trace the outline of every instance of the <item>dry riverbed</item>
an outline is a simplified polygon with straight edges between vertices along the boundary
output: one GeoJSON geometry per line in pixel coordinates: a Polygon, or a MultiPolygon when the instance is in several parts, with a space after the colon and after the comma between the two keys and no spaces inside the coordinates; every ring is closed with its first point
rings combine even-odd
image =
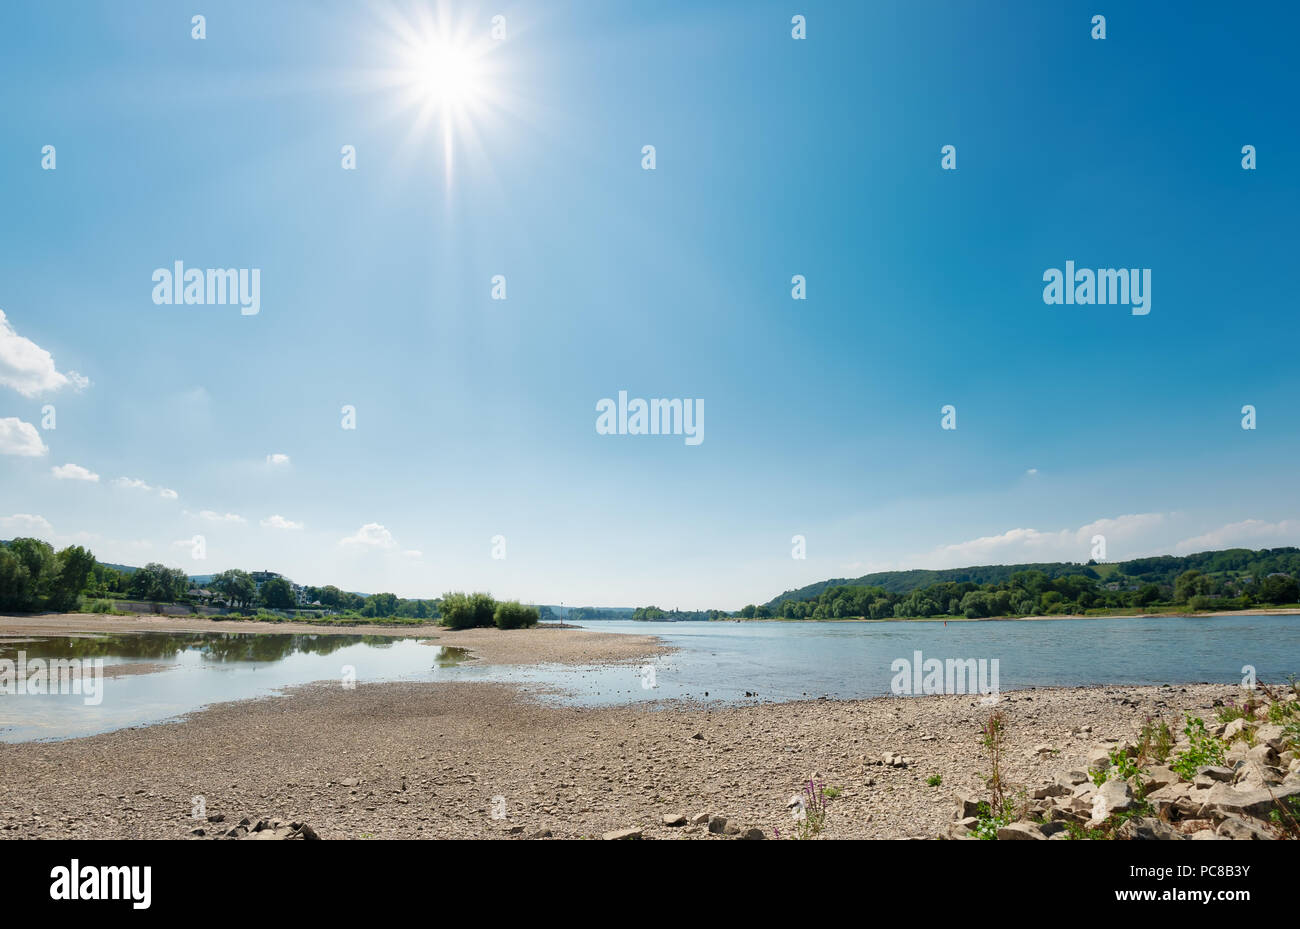
{"type": "MultiPolygon", "coordinates": [[[[513,686],[475,683],[360,684],[354,691],[328,683],[293,689],[288,696],[214,705],[182,721],[58,742],[0,745],[0,838],[107,837],[188,838],[196,827],[213,836],[247,818],[305,821],[323,838],[510,838],[548,833],[555,838],[597,837],[614,830],[640,827],[647,838],[716,838],[702,826],[669,827],[663,817],[720,814],[741,828],[788,835],[793,824],[785,803],[810,774],[842,792],[830,806],[826,837],[924,838],[942,831],[951,819],[954,793],[981,790],[980,726],[990,711],[968,696],[805,702],[727,707],[688,705],[576,708],[541,705],[513,686]],[[192,818],[194,798],[201,796],[213,823],[192,818]],[[911,759],[906,768],[879,764],[892,751],[911,759]]],[[[1000,705],[1008,723],[1010,781],[1028,785],[1085,762],[1089,748],[1101,738],[1133,738],[1147,715],[1213,717],[1212,700],[1240,695],[1222,684],[1168,687],[1066,688],[1005,693],[1000,705]],[[1057,755],[1034,752],[1047,743],[1057,755]]],[[[663,649],[654,638],[545,628],[514,631],[434,631],[438,644],[466,646],[481,660],[501,663],[630,661],[663,649]]],[[[375,628],[344,629],[143,617],[73,617],[0,618],[0,634],[62,634],[111,627],[111,631],[368,632],[375,628]]],[[[419,629],[393,627],[391,635],[429,634],[419,629]]]]}

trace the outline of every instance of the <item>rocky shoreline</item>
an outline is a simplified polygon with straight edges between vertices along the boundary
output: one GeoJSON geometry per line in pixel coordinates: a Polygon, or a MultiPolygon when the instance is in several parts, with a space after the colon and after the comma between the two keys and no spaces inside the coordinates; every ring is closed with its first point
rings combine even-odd
{"type": "MultiPolygon", "coordinates": [[[[1300,685],[1247,690],[1240,701],[1215,698],[1216,721],[1188,715],[1184,724],[1154,717],[1144,722],[1135,738],[1110,738],[1094,744],[1086,756],[1086,766],[1057,773],[1054,779],[1013,797],[991,777],[984,795],[959,795],[952,823],[940,837],[963,839],[1037,840],[1071,839],[1218,840],[1300,839],[1300,685]]],[[[995,720],[984,729],[984,746],[992,759],[1000,733],[995,720]]],[[[1046,743],[1030,751],[1049,757],[1057,751],[1046,743]]]]}
{"type": "MultiPolygon", "coordinates": [[[[684,705],[583,708],[543,705],[509,685],[471,683],[364,684],[351,691],[323,683],[297,689],[282,697],[215,705],[183,721],[58,742],[0,745],[0,838],[189,838],[213,814],[227,821],[306,823],[322,838],[640,838],[723,840],[740,836],[788,837],[799,833],[791,799],[812,779],[833,795],[816,836],[827,838],[929,838],[947,829],[955,792],[976,797],[985,791],[981,730],[989,710],[965,695],[728,706],[684,705]],[[192,810],[201,796],[205,816],[197,821],[192,810]]],[[[1238,689],[1217,684],[1181,687],[1073,688],[1005,693],[998,707],[1007,720],[1006,778],[1017,785],[1050,783],[1056,770],[1085,769],[1098,733],[1135,740],[1148,714],[1211,715],[1214,701],[1237,697],[1238,689]],[[1056,754],[1036,751],[1048,742],[1056,754]]]]}

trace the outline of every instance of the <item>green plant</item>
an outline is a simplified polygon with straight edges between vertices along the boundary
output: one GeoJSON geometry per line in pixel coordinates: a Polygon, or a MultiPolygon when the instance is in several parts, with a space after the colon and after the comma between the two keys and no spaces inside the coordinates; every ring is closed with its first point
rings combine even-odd
{"type": "Polygon", "coordinates": [[[842,790],[837,787],[832,786],[824,788],[823,794],[829,800],[836,799],[842,795],[842,790]]]}
{"type": "Polygon", "coordinates": [[[1189,741],[1188,747],[1179,753],[1170,766],[1185,781],[1192,780],[1198,768],[1207,765],[1220,766],[1224,764],[1226,746],[1224,742],[1207,731],[1204,721],[1198,717],[1189,717],[1186,725],[1183,730],[1189,741]]]}
{"type": "Polygon", "coordinates": [[[1010,798],[1003,798],[1002,805],[997,808],[1000,812],[994,813],[994,808],[989,803],[982,801],[977,805],[976,818],[978,822],[970,829],[969,834],[975,838],[982,840],[995,840],[999,828],[1012,822],[1014,818],[1014,804],[1010,798]]]}
{"type": "Polygon", "coordinates": [[[810,779],[803,787],[800,808],[796,811],[795,839],[805,840],[814,838],[824,830],[830,799],[823,784],[810,779]]]}
{"type": "Polygon", "coordinates": [[[928,777],[926,781],[926,784],[931,787],[937,787],[942,785],[942,776],[936,773],[928,777]]]}
{"type": "Polygon", "coordinates": [[[1147,717],[1140,731],[1137,755],[1138,764],[1142,765],[1154,761],[1160,764],[1166,763],[1175,743],[1173,732],[1169,724],[1163,720],[1147,717]]]}
{"type": "Polygon", "coordinates": [[[981,741],[988,754],[990,763],[990,772],[985,781],[990,792],[989,809],[994,810],[1004,810],[1007,804],[1006,785],[1003,770],[1003,756],[1005,752],[1005,716],[998,710],[991,713],[982,730],[981,741]]]}

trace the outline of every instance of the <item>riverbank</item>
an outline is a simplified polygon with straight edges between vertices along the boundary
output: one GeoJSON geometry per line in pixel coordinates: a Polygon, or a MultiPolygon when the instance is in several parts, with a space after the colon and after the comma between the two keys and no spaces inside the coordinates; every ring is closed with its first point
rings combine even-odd
{"type": "Polygon", "coordinates": [[[469,648],[474,658],[498,665],[519,665],[539,663],[596,664],[636,660],[673,651],[653,635],[610,635],[586,627],[542,625],[529,629],[503,630],[492,628],[453,630],[437,625],[337,625],[325,626],[290,622],[272,623],[244,620],[219,620],[151,615],[128,616],[77,613],[0,616],[0,636],[66,636],[82,634],[177,633],[220,633],[318,635],[369,635],[428,639],[431,645],[469,648]]]}
{"type": "MultiPolygon", "coordinates": [[[[664,817],[719,814],[738,827],[788,835],[793,824],[786,802],[811,775],[839,791],[826,820],[825,837],[895,839],[933,836],[948,824],[956,793],[982,792],[980,728],[989,711],[969,696],[802,702],[717,708],[676,704],[589,709],[543,705],[508,685],[467,683],[362,684],[353,691],[322,684],[299,688],[282,697],[215,705],[185,720],[61,742],[0,745],[0,838],[190,838],[193,829],[223,833],[243,819],[277,818],[308,823],[322,838],[586,838],[632,827],[655,839],[716,839],[703,826],[666,827],[664,817]],[[219,823],[193,818],[195,796],[219,823]],[[891,751],[905,756],[906,768],[880,764],[891,751]]],[[[1101,738],[1134,738],[1147,715],[1213,717],[1212,701],[1240,695],[1229,685],[1191,685],[1183,687],[1066,688],[1005,694],[1000,704],[1008,725],[1007,776],[1012,784],[1035,784],[1051,771],[1085,764],[1088,748],[1101,738]]]]}

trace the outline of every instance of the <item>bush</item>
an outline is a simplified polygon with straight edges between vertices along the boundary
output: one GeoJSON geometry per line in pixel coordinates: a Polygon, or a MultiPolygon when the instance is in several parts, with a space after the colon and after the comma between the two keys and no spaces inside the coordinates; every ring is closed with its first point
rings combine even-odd
{"type": "Polygon", "coordinates": [[[496,626],[501,629],[525,628],[535,626],[539,620],[539,612],[536,607],[522,605],[517,601],[504,601],[497,605],[494,616],[496,626]]]}
{"type": "Polygon", "coordinates": [[[456,592],[445,594],[440,607],[441,616],[440,624],[453,629],[461,629],[493,625],[497,604],[490,595],[479,592],[470,594],[456,592]]]}

